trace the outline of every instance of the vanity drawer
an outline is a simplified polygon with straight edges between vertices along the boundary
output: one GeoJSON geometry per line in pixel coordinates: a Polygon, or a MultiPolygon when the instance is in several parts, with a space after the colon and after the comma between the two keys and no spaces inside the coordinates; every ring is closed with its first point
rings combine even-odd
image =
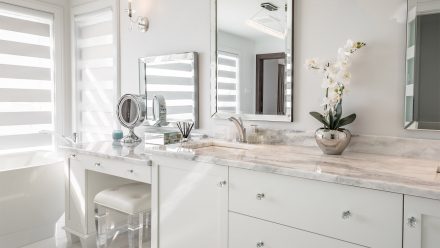
{"type": "Polygon", "coordinates": [[[84,155],[77,155],[75,159],[80,160],[85,167],[86,170],[88,170],[115,176],[132,180],[147,183],[151,183],[151,167],[147,163],[144,165],[136,164],[124,161],[117,160],[113,160],[90,156],[84,155]]]}
{"type": "Polygon", "coordinates": [[[238,214],[230,213],[229,221],[230,225],[229,232],[229,248],[261,247],[274,248],[285,248],[289,247],[308,248],[361,248],[361,246],[323,236],[293,228],[288,227],[238,214]]]}
{"type": "Polygon", "coordinates": [[[230,197],[230,211],[247,215],[335,238],[374,248],[402,248],[402,219],[403,195],[336,184],[272,174],[234,168],[230,168],[230,185],[229,183],[230,197]]]}

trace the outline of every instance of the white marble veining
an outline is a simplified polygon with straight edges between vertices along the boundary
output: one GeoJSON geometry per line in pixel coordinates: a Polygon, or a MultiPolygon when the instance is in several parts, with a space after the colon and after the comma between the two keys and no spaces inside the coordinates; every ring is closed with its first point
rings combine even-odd
{"type": "Polygon", "coordinates": [[[132,163],[140,164],[145,165],[151,165],[150,154],[146,151],[144,143],[137,144],[139,145],[133,147],[123,146],[118,143],[114,143],[111,141],[104,141],[101,142],[77,144],[73,146],[63,146],[60,148],[66,152],[95,156],[108,159],[113,159],[125,161],[132,163]]]}
{"type": "Polygon", "coordinates": [[[411,158],[407,157],[364,153],[348,151],[341,156],[335,156],[323,155],[319,148],[311,146],[279,145],[270,145],[264,144],[256,145],[233,143],[217,140],[207,139],[187,143],[164,146],[139,144],[137,147],[131,148],[113,145],[112,142],[103,142],[87,144],[81,144],[74,147],[63,147],[64,151],[86,154],[111,159],[118,159],[141,164],[150,165],[153,157],[157,155],[203,162],[289,176],[304,178],[392,192],[423,197],[440,200],[440,160],[432,159],[411,158]]]}
{"type": "MultiPolygon", "coordinates": [[[[420,139],[364,135],[356,135],[354,134],[350,143],[346,151],[354,152],[374,154],[398,156],[410,158],[416,158],[440,160],[440,140],[434,140],[420,139]]],[[[314,132],[304,132],[286,129],[279,129],[257,128],[258,133],[261,137],[261,142],[264,144],[277,145],[290,145],[299,146],[318,147],[314,138],[314,132]]],[[[224,137],[219,136],[216,138],[224,139],[224,137]]]]}
{"type": "Polygon", "coordinates": [[[363,153],[347,152],[340,156],[323,155],[319,149],[314,147],[275,145],[247,145],[211,140],[212,141],[197,142],[183,145],[151,146],[149,149],[152,154],[210,163],[290,176],[317,180],[392,192],[430,198],[440,200],[440,176],[437,172],[440,162],[436,160],[405,158],[397,156],[367,154],[363,153]]]}

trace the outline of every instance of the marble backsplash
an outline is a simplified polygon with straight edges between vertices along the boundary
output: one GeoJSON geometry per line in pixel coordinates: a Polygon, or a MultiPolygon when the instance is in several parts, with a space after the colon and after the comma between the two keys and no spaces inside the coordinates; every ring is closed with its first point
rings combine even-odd
{"type": "MultiPolygon", "coordinates": [[[[440,160],[440,140],[415,139],[380,136],[354,135],[346,151],[363,153],[398,156],[410,158],[429,159],[440,160]]],[[[266,144],[294,145],[314,147],[318,148],[314,138],[314,132],[302,132],[291,130],[281,130],[262,128],[259,127],[255,130],[259,137],[259,143],[266,144]]],[[[216,138],[223,138],[230,139],[230,137],[222,136],[218,134],[217,133],[216,138]]],[[[249,134],[249,127],[248,130],[248,136],[253,134],[249,134]]]]}

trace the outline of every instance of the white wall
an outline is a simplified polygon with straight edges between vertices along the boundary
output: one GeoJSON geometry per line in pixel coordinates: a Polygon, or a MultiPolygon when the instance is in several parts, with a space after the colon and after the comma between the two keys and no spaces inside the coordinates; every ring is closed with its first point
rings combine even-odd
{"type": "MultiPolygon", "coordinates": [[[[440,133],[430,132],[406,131],[402,128],[403,124],[405,57],[405,21],[406,0],[295,0],[294,112],[295,123],[261,124],[259,125],[280,128],[290,128],[300,130],[313,130],[320,126],[307,112],[314,110],[320,110],[321,96],[320,80],[321,76],[305,70],[303,65],[305,60],[310,57],[333,58],[336,54],[337,48],[343,45],[348,37],[367,42],[368,46],[357,54],[353,62],[353,76],[351,92],[344,101],[344,112],[348,114],[355,112],[359,115],[355,123],[349,127],[355,133],[360,134],[411,137],[440,138],[440,133]]],[[[211,120],[210,112],[210,0],[157,0],[157,5],[151,18],[151,30],[145,34],[128,30],[128,24],[125,16],[126,0],[121,0],[121,9],[122,92],[138,92],[138,73],[137,58],[142,56],[189,51],[197,51],[200,55],[200,116],[202,128],[212,130],[221,125],[231,125],[225,121],[211,120]]]]}

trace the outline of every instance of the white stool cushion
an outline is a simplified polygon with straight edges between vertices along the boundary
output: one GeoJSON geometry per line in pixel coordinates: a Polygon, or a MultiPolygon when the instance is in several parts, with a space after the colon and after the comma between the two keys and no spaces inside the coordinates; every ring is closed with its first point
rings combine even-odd
{"type": "Polygon", "coordinates": [[[101,205],[101,206],[119,211],[127,214],[132,215],[150,210],[151,202],[151,186],[147,184],[141,183],[133,183],[109,189],[102,191],[95,196],[94,200],[95,204],[101,205]]]}

